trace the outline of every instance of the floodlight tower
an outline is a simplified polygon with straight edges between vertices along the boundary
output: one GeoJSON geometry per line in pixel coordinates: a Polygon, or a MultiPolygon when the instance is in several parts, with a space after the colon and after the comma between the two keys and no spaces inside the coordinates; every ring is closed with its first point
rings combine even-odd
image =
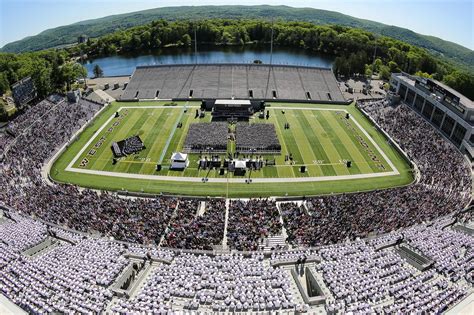
{"type": "Polygon", "coordinates": [[[374,37],[374,41],[375,43],[373,59],[372,66],[372,72],[369,78],[369,80],[367,89],[370,90],[371,90],[372,87],[371,86],[372,76],[374,75],[375,65],[376,56],[377,46],[377,37],[374,37]]]}
{"type": "Polygon", "coordinates": [[[273,51],[273,44],[274,28],[273,19],[272,17],[271,28],[271,35],[270,52],[270,65],[272,65],[273,51]]]}
{"type": "Polygon", "coordinates": [[[271,25],[271,33],[270,52],[270,58],[268,75],[267,79],[267,83],[265,93],[265,100],[267,97],[268,89],[269,85],[271,72],[272,69],[271,64],[272,66],[273,50],[273,42],[274,30],[274,26],[273,22],[274,20],[272,16],[271,25]]]}
{"type": "Polygon", "coordinates": [[[197,36],[196,23],[194,23],[194,47],[195,61],[196,66],[198,62],[197,47],[197,36]]]}

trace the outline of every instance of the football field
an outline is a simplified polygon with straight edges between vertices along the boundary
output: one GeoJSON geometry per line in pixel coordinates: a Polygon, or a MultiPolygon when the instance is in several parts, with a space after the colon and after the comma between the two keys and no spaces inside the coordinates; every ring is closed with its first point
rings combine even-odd
{"type": "MultiPolygon", "coordinates": [[[[218,169],[206,170],[198,168],[199,154],[189,154],[190,165],[183,171],[169,170],[172,152],[181,152],[190,124],[212,121],[209,111],[204,118],[194,117],[199,104],[190,102],[169,106],[162,102],[143,102],[139,103],[114,103],[104,110],[55,163],[51,172],[53,178],[62,181],[73,182],[84,186],[109,189],[132,190],[155,193],[162,192],[208,195],[244,196],[310,194],[363,190],[402,185],[411,182],[411,175],[407,164],[382,136],[353,105],[349,106],[294,104],[272,104],[265,109],[269,111],[269,119],[261,119],[254,115],[249,124],[265,123],[274,125],[282,149],[279,155],[262,155],[263,160],[275,160],[275,166],[266,166],[259,170],[247,171],[246,176],[236,176],[230,171],[220,175],[218,169]],[[113,164],[112,143],[138,134],[146,148],[138,153],[120,158],[113,164]],[[162,171],[156,171],[156,164],[162,165],[162,171]],[[307,167],[305,172],[300,171],[301,166],[307,167]],[[351,161],[351,167],[347,167],[346,161],[351,161]],[[250,184],[244,183],[249,179],[253,180],[250,184]],[[283,128],[289,123],[290,129],[283,128]],[[291,161],[284,157],[292,156],[291,161]]],[[[227,153],[235,153],[235,143],[229,139],[227,147],[227,153]]],[[[221,154],[221,159],[225,158],[228,154],[221,154]]]]}

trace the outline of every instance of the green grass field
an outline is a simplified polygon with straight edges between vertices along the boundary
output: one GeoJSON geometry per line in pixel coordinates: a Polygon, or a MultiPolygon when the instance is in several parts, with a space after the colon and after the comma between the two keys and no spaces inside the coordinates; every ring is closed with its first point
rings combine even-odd
{"type": "MultiPolygon", "coordinates": [[[[57,159],[51,170],[51,176],[57,181],[73,183],[92,188],[195,195],[240,197],[245,196],[310,195],[377,189],[405,185],[412,181],[411,172],[407,164],[382,136],[354,106],[312,105],[274,103],[269,107],[270,119],[251,118],[250,123],[274,123],[282,148],[281,155],[264,157],[276,160],[276,166],[268,166],[259,171],[254,171],[244,177],[236,177],[230,172],[220,176],[217,170],[198,170],[197,163],[199,156],[195,154],[190,155],[190,166],[184,171],[172,171],[168,169],[172,152],[181,151],[190,125],[194,123],[211,121],[210,112],[202,119],[193,117],[198,103],[187,103],[187,112],[183,103],[173,106],[167,106],[163,102],[115,103],[109,105],[62,155],[57,159]],[[133,135],[139,135],[147,148],[137,154],[121,159],[113,166],[111,146],[112,142],[121,140],[133,135]],[[293,157],[293,163],[285,162],[284,156],[291,153],[293,157]],[[157,163],[163,164],[163,170],[156,173],[155,168],[157,163]],[[345,160],[352,160],[352,168],[346,168],[345,160]],[[298,172],[302,164],[308,168],[305,173],[298,172]],[[253,184],[244,184],[245,178],[253,178],[253,184]],[[352,116],[348,121],[345,117],[346,110],[352,116]],[[172,177],[173,181],[164,180],[161,176],[172,177]],[[211,179],[206,183],[200,182],[203,177],[211,179]],[[116,111],[120,112],[121,118],[113,117],[116,111]],[[290,129],[284,130],[285,123],[290,123],[290,129]],[[178,122],[183,124],[183,128],[175,128],[178,122]],[[183,180],[175,179],[182,176],[183,180]]],[[[232,151],[233,142],[229,142],[227,151],[232,151]]]]}

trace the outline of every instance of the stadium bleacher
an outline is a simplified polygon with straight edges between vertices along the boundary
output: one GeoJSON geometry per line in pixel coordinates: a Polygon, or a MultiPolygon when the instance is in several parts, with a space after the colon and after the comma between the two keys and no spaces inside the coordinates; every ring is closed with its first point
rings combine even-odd
{"type": "MultiPolygon", "coordinates": [[[[444,312],[472,292],[474,273],[472,269],[473,239],[466,234],[442,227],[444,218],[429,225],[424,224],[378,238],[313,248],[276,251],[267,259],[262,252],[223,254],[179,251],[112,241],[51,227],[10,211],[11,219],[3,218],[0,227],[13,233],[0,235],[0,292],[28,312],[36,313],[69,312],[104,312],[108,309],[119,314],[158,311],[244,312],[271,311],[312,313],[312,306],[302,303],[290,272],[297,260],[305,256],[309,268],[323,289],[327,302],[321,307],[329,314],[356,312],[385,313],[423,311],[444,312]],[[396,247],[379,249],[379,244],[393,241],[402,235],[406,236],[411,245],[432,256],[437,262],[437,267],[420,273],[397,254],[396,247]],[[139,261],[146,261],[148,277],[139,278],[143,283],[132,297],[117,296],[112,284],[128,266],[139,261]],[[45,250],[32,259],[26,258],[20,253],[22,249],[46,238],[48,228],[75,242],[61,242],[45,250]],[[32,224],[35,232],[35,242],[30,242],[32,224]],[[459,255],[465,248],[467,253],[459,255]]],[[[188,202],[192,209],[198,205],[192,201],[188,202]]],[[[251,205],[262,206],[261,201],[251,205]]]]}
{"type": "Polygon", "coordinates": [[[341,92],[331,69],[327,68],[301,67],[294,66],[274,65],[270,66],[253,64],[244,65],[240,64],[201,64],[197,65],[162,65],[137,67],[121,98],[123,100],[148,99],[155,99],[159,91],[159,99],[189,99],[192,89],[192,99],[233,99],[290,100],[320,102],[347,103],[341,92]],[[308,92],[312,98],[308,99],[308,92]]]}
{"type": "Polygon", "coordinates": [[[360,103],[360,107],[384,128],[418,166],[420,173],[419,181],[407,187],[352,194],[310,197],[297,204],[264,199],[239,200],[205,199],[203,208],[194,200],[179,197],[125,198],[106,192],[99,193],[71,185],[47,184],[41,175],[41,167],[63,143],[101,108],[97,105],[81,99],[73,108],[64,99],[55,105],[46,100],[29,109],[10,124],[16,136],[0,133],[4,157],[0,167],[0,203],[6,209],[0,219],[0,293],[29,313],[73,312],[102,313],[108,309],[121,314],[167,310],[211,312],[313,312],[313,307],[302,300],[291,272],[298,258],[308,258],[307,266],[315,275],[326,296],[326,303],[320,307],[328,313],[384,313],[445,312],[471,293],[474,280],[473,258],[474,242],[472,236],[454,228],[450,224],[472,224],[472,211],[460,212],[470,201],[472,185],[470,169],[462,155],[427,123],[404,105],[393,107],[383,101],[360,103]],[[135,280],[140,283],[131,298],[114,296],[113,284],[135,258],[147,262],[146,275],[135,280]],[[396,253],[400,239],[434,261],[433,267],[421,273],[396,253]],[[294,249],[274,251],[269,258],[259,251],[262,239],[282,234],[294,249]],[[22,252],[44,242],[48,236],[60,241],[47,246],[31,258],[22,252]],[[219,244],[225,252],[208,251],[219,244]],[[375,234],[384,234],[378,238],[366,238],[375,234]]]}
{"type": "Polygon", "coordinates": [[[31,101],[35,98],[37,94],[36,92],[36,88],[33,81],[31,77],[26,77],[21,80],[15,83],[11,86],[12,94],[15,101],[20,108],[31,101]]]}

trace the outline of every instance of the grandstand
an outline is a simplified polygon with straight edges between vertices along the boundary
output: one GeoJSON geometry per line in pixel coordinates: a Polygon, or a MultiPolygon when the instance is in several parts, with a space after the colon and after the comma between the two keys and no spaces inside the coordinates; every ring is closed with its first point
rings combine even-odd
{"type": "MultiPolygon", "coordinates": [[[[129,128],[119,122],[133,110],[124,109],[117,118],[115,109],[100,117],[95,115],[108,108],[82,99],[74,106],[58,94],[42,101],[14,119],[9,126],[11,133],[0,133],[0,148],[4,157],[0,166],[0,294],[27,313],[219,313],[341,314],[349,313],[393,314],[450,312],[466,303],[473,303],[474,211],[471,205],[472,175],[470,167],[458,149],[443,137],[409,105],[390,106],[386,100],[357,102],[357,107],[393,138],[393,144],[402,147],[410,160],[416,161],[418,174],[416,181],[407,186],[346,194],[330,194],[322,196],[303,196],[290,200],[286,197],[238,199],[159,195],[131,198],[126,191],[104,192],[52,181],[44,175],[51,171],[51,154],[74,143],[81,127],[95,119],[110,120],[116,128],[129,128]]],[[[187,130],[177,130],[176,123],[193,117],[167,115],[169,111],[156,115],[144,111],[135,120],[132,132],[139,132],[144,120],[172,120],[173,132],[186,134],[184,146],[191,150],[226,150],[230,124],[217,122],[192,122],[187,130]]],[[[235,128],[235,146],[243,150],[276,147],[275,124],[261,123],[236,123],[235,128]]],[[[298,117],[285,113],[283,124],[296,124],[298,117]]],[[[341,125],[349,119],[339,112],[333,122],[341,125]]],[[[98,132],[93,128],[79,135],[84,138],[98,132]]],[[[140,168],[139,164],[133,160],[123,168],[140,168]]],[[[166,143],[162,136],[142,138],[166,143]]],[[[130,149],[141,148],[142,142],[132,141],[130,149]]],[[[183,107],[173,109],[183,113],[188,109],[183,107]]],[[[105,161],[105,169],[111,169],[110,161],[105,161]]],[[[155,136],[164,131],[156,127],[155,136]]],[[[91,144],[100,148],[101,141],[91,144]]],[[[98,182],[105,179],[95,175],[98,182]]]]}
{"type": "Polygon", "coordinates": [[[404,73],[393,73],[391,77],[391,84],[390,89],[394,94],[399,96],[401,101],[411,107],[434,126],[439,129],[441,133],[452,141],[460,150],[464,152],[474,161],[474,102],[458,92],[438,81],[414,76],[404,73]]]}
{"type": "Polygon", "coordinates": [[[37,94],[36,92],[36,88],[33,81],[31,77],[26,77],[21,80],[15,83],[11,86],[12,94],[13,98],[20,109],[35,98],[37,94]]]}
{"type": "Polygon", "coordinates": [[[197,65],[162,65],[137,67],[121,98],[127,101],[137,100],[170,99],[178,100],[227,99],[276,100],[283,101],[288,100],[304,102],[347,104],[338,86],[337,82],[331,69],[310,67],[276,65],[240,64],[201,64],[197,65]]]}

